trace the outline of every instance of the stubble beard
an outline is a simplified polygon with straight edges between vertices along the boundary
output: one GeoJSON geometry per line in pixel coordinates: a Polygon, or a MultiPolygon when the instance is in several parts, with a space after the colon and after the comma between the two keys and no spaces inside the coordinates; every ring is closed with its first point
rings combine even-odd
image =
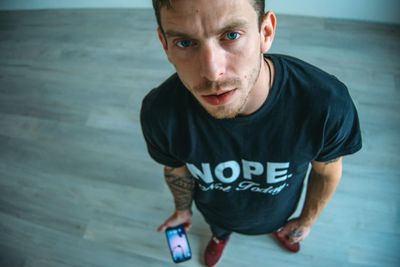
{"type": "Polygon", "coordinates": [[[237,117],[241,114],[243,114],[244,109],[246,108],[246,104],[248,101],[250,94],[254,87],[256,82],[259,77],[261,69],[261,61],[260,59],[258,65],[249,72],[247,82],[247,87],[240,86],[235,90],[240,94],[239,98],[235,104],[215,107],[211,107],[201,104],[211,116],[217,119],[233,119],[237,117]]]}

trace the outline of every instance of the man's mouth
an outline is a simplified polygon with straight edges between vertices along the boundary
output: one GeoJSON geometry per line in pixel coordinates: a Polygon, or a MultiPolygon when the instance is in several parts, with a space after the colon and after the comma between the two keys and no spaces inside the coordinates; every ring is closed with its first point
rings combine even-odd
{"type": "Polygon", "coordinates": [[[236,91],[236,88],[231,90],[216,94],[203,95],[201,96],[208,104],[215,105],[222,105],[227,103],[231,100],[234,95],[236,91]]]}

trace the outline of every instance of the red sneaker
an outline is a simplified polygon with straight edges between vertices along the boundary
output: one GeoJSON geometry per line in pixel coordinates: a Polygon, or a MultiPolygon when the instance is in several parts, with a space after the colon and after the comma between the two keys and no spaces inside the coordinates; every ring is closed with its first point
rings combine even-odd
{"type": "Polygon", "coordinates": [[[225,240],[220,240],[215,237],[212,237],[207,246],[205,250],[204,257],[204,259],[206,266],[211,267],[216,265],[220,259],[222,255],[224,249],[229,240],[229,238],[225,240]]]}
{"type": "Polygon", "coordinates": [[[279,242],[284,248],[291,252],[296,253],[300,250],[300,243],[290,243],[289,240],[283,237],[281,237],[276,233],[278,232],[274,232],[273,235],[279,242]]]}

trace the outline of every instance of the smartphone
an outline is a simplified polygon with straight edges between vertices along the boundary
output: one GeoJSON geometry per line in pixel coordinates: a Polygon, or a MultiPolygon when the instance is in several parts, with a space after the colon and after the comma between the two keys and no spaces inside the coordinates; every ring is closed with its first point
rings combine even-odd
{"type": "Polygon", "coordinates": [[[183,225],[182,225],[175,227],[167,228],[165,232],[166,234],[167,241],[173,261],[176,263],[184,262],[192,258],[192,254],[187,236],[184,228],[183,225]]]}

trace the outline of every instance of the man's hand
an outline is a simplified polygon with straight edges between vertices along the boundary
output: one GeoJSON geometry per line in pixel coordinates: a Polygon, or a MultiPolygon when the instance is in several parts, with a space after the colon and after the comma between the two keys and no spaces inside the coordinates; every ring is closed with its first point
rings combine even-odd
{"type": "Polygon", "coordinates": [[[190,229],[192,225],[191,218],[192,220],[192,212],[189,210],[181,210],[183,211],[178,210],[180,211],[175,211],[175,213],[166,220],[163,224],[159,226],[158,231],[160,232],[164,232],[167,228],[172,227],[174,227],[183,224],[186,232],[188,232],[190,229]]]}
{"type": "Polygon", "coordinates": [[[311,230],[311,227],[315,222],[333,195],[340,180],[342,172],[342,159],[341,157],[328,162],[312,162],[312,169],[310,179],[308,185],[306,199],[300,218],[289,221],[278,233],[278,236],[287,240],[292,243],[297,243],[304,240],[309,234],[311,230]]]}
{"type": "Polygon", "coordinates": [[[305,225],[304,225],[299,221],[301,220],[295,219],[297,220],[292,220],[290,221],[282,228],[277,232],[278,236],[287,240],[291,243],[297,243],[304,240],[309,234],[311,230],[311,226],[305,225]]]}

